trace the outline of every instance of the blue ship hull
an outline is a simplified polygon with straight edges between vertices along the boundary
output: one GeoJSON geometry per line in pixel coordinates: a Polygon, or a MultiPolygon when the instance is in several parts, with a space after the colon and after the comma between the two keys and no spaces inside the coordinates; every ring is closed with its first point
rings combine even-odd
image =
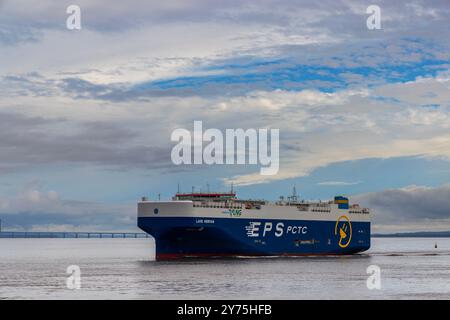
{"type": "Polygon", "coordinates": [[[155,238],[157,259],[173,259],[187,257],[255,256],[293,256],[316,255],[344,255],[358,253],[370,248],[370,222],[362,222],[352,221],[344,237],[340,232],[340,228],[347,222],[325,221],[295,220],[226,218],[162,217],[138,217],[138,227],[155,238]]]}

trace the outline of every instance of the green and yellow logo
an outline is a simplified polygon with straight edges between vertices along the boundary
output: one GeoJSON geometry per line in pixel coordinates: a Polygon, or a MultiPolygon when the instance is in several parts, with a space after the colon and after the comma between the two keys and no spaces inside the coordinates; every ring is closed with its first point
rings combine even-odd
{"type": "Polygon", "coordinates": [[[352,226],[350,221],[348,217],[344,215],[340,216],[336,222],[335,227],[334,233],[336,237],[339,237],[339,243],[338,243],[341,248],[345,248],[350,244],[352,236],[352,226]]]}
{"type": "Polygon", "coordinates": [[[232,216],[238,217],[242,215],[242,209],[229,209],[225,211],[221,211],[223,212],[221,213],[228,214],[230,215],[230,217],[234,217],[232,216]]]}

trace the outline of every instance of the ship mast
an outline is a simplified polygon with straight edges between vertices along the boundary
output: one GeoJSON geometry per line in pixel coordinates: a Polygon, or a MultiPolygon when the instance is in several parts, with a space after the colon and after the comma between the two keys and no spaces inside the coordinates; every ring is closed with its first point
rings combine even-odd
{"type": "Polygon", "coordinates": [[[288,201],[294,203],[296,203],[298,200],[298,196],[295,184],[293,187],[292,195],[288,197],[288,201]]]}

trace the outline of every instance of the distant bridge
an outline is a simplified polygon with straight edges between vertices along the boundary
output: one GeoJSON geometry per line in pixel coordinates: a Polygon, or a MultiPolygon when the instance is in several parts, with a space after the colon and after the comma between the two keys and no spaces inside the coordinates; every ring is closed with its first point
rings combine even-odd
{"type": "Polygon", "coordinates": [[[147,233],[111,232],[16,232],[2,231],[0,234],[0,238],[151,238],[147,233]]]}

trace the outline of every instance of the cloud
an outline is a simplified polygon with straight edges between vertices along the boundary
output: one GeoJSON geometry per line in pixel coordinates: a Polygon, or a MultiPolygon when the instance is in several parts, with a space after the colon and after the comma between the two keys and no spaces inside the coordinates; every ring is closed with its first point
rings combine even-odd
{"type": "MultiPolygon", "coordinates": [[[[17,42],[15,46],[7,46],[0,54],[1,61],[13,61],[11,57],[22,60],[22,64],[4,63],[4,71],[10,73],[20,73],[33,68],[47,73],[88,71],[83,80],[125,82],[130,79],[143,81],[163,79],[169,76],[180,75],[177,71],[181,67],[195,67],[198,62],[223,61],[235,62],[244,57],[251,59],[258,57],[285,58],[298,65],[315,66],[382,67],[385,62],[404,64],[413,59],[420,61],[436,59],[448,60],[448,46],[443,40],[448,32],[448,6],[444,1],[425,5],[418,1],[407,4],[384,1],[380,3],[383,14],[383,31],[373,32],[366,28],[366,5],[356,1],[328,1],[321,3],[282,1],[264,1],[256,5],[246,1],[231,1],[213,4],[207,1],[170,1],[166,3],[150,3],[140,0],[134,0],[126,4],[82,0],[77,3],[81,8],[83,29],[79,32],[71,32],[65,29],[66,4],[47,1],[41,2],[30,10],[27,1],[6,1],[0,12],[6,43],[17,42]],[[426,18],[428,23],[417,24],[426,18]],[[416,39],[428,39],[424,43],[416,39]]],[[[295,73],[295,69],[285,75],[287,80],[295,73]]],[[[186,77],[193,74],[182,72],[186,77]]]]}
{"type": "MultiPolygon", "coordinates": [[[[4,117],[3,138],[0,147],[13,152],[3,152],[4,163],[36,165],[42,163],[55,163],[86,164],[124,168],[171,168],[170,151],[173,145],[169,138],[171,131],[177,128],[191,128],[194,120],[203,120],[205,126],[223,129],[230,128],[279,128],[281,133],[281,167],[278,175],[265,177],[255,173],[240,174],[223,179],[226,184],[247,185],[304,176],[316,169],[332,163],[370,158],[384,158],[410,156],[440,157],[449,158],[450,138],[448,131],[450,125],[449,82],[443,72],[434,77],[422,78],[404,83],[386,84],[371,88],[350,88],[333,92],[322,92],[318,90],[291,90],[254,91],[238,96],[149,97],[141,101],[134,98],[131,106],[122,91],[115,92],[108,86],[88,84],[84,81],[66,82],[72,92],[68,98],[62,94],[45,95],[33,100],[33,107],[15,108],[29,114],[34,110],[38,113],[61,114],[60,120],[18,115],[12,118],[7,112],[4,117]],[[20,118],[22,122],[26,119],[39,119],[43,124],[35,125],[29,120],[22,130],[12,124],[20,118]],[[105,104],[94,98],[106,94],[115,94],[119,97],[105,104]],[[72,108],[60,108],[61,100],[67,106],[72,108]],[[63,122],[68,124],[62,131],[63,122]],[[51,134],[47,128],[54,128],[51,134]]],[[[28,104],[27,96],[7,98],[3,108],[10,110],[9,104],[28,104]]],[[[34,75],[39,81],[48,82],[34,75]]],[[[15,78],[7,81],[23,81],[15,78]]]]}
{"type": "Polygon", "coordinates": [[[29,169],[33,167],[61,164],[101,166],[112,169],[134,169],[138,168],[155,169],[167,168],[170,157],[170,147],[165,147],[143,145],[138,142],[132,142],[139,136],[136,132],[121,125],[107,122],[94,121],[75,123],[60,118],[54,119],[47,119],[40,117],[30,117],[19,114],[0,112],[0,161],[0,172],[6,172],[29,169]]]}
{"type": "Polygon", "coordinates": [[[323,186],[347,186],[356,185],[362,183],[359,181],[355,182],[337,181],[323,181],[316,184],[323,186]]]}
{"type": "Polygon", "coordinates": [[[27,42],[38,42],[42,36],[42,32],[38,30],[34,29],[8,25],[4,23],[0,23],[0,44],[7,46],[8,45],[14,45],[27,42]]]}
{"type": "Polygon", "coordinates": [[[28,231],[98,231],[119,230],[124,231],[131,230],[135,230],[136,220],[136,205],[132,203],[128,204],[111,204],[95,202],[90,202],[61,199],[60,195],[54,191],[43,191],[41,186],[36,183],[30,183],[14,197],[10,198],[0,197],[0,213],[4,228],[8,230],[28,231]]]}
{"type": "MultiPolygon", "coordinates": [[[[282,144],[291,146],[280,151],[280,171],[278,175],[263,177],[256,173],[237,176],[225,179],[228,184],[232,182],[236,185],[247,185],[304,176],[316,169],[333,163],[371,158],[386,158],[410,156],[439,157],[450,160],[450,108],[449,83],[439,77],[422,79],[402,84],[380,86],[368,91],[345,91],[328,94],[330,105],[320,99],[311,100],[311,105],[302,101],[301,95],[276,92],[264,96],[266,106],[275,106],[283,112],[276,114],[259,107],[270,122],[259,121],[260,128],[268,125],[272,128],[280,128],[280,137],[282,144]],[[396,102],[374,98],[380,95],[384,97],[396,97],[396,102]],[[437,106],[432,108],[424,107],[424,104],[437,106]],[[282,95],[285,100],[280,100],[278,95],[282,95]],[[394,94],[393,86],[397,89],[394,94]]],[[[248,113],[251,108],[245,108],[240,114],[248,113]]],[[[322,94],[316,93],[318,99],[322,94]]],[[[238,103],[238,106],[246,104],[238,103]]]]}
{"type": "Polygon", "coordinates": [[[352,202],[357,202],[372,209],[373,217],[374,231],[385,232],[432,230],[450,230],[450,184],[438,187],[414,186],[410,186],[399,189],[392,189],[358,195],[351,197],[352,202]]]}

